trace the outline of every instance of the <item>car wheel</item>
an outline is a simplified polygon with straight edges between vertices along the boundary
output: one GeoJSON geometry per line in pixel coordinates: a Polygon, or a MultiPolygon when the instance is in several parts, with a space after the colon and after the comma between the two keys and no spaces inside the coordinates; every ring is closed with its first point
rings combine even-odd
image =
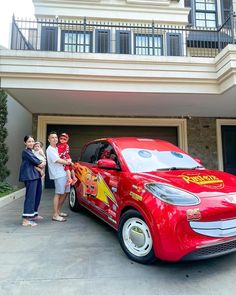
{"type": "Polygon", "coordinates": [[[71,210],[76,212],[77,211],[79,210],[80,206],[79,201],[78,203],[77,195],[75,187],[72,186],[70,190],[69,199],[69,205],[71,210]]]}
{"type": "Polygon", "coordinates": [[[154,262],[156,258],[154,253],[153,246],[153,242],[149,227],[142,216],[138,211],[131,209],[124,213],[121,217],[118,230],[118,237],[122,248],[128,257],[133,260],[140,263],[147,264],[154,262]]]}

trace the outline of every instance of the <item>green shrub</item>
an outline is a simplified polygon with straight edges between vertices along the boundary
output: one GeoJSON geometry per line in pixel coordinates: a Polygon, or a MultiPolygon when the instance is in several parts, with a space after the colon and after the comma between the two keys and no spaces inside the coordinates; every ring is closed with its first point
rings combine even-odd
{"type": "Polygon", "coordinates": [[[7,122],[7,117],[8,113],[7,108],[7,95],[1,88],[0,91],[0,197],[8,194],[14,190],[6,181],[7,176],[9,176],[9,170],[8,170],[6,165],[8,160],[8,148],[6,145],[5,141],[8,135],[7,130],[5,126],[7,122]]]}
{"type": "Polygon", "coordinates": [[[8,134],[7,132],[7,128],[5,126],[7,122],[7,117],[8,113],[7,108],[7,95],[1,88],[0,91],[0,182],[5,182],[7,177],[8,175],[9,177],[9,170],[8,170],[6,165],[8,160],[8,147],[7,147],[5,142],[8,134]]]}
{"type": "Polygon", "coordinates": [[[0,182],[0,197],[2,197],[13,192],[14,191],[16,190],[14,189],[13,189],[11,185],[10,185],[6,182],[0,182]]]}

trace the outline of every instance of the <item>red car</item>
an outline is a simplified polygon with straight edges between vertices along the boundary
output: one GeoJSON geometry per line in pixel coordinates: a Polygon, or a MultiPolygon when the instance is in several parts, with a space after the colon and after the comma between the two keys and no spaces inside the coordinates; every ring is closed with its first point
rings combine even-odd
{"type": "Polygon", "coordinates": [[[191,260],[213,257],[236,251],[236,177],[227,173],[206,169],[201,164],[179,148],[167,141],[141,138],[105,138],[88,143],[83,148],[79,162],[75,164],[75,171],[79,181],[71,190],[69,199],[70,207],[74,211],[78,210],[80,206],[84,206],[118,231],[118,235],[121,246],[128,257],[137,262],[144,263],[151,263],[157,258],[168,261],[191,260]]]}

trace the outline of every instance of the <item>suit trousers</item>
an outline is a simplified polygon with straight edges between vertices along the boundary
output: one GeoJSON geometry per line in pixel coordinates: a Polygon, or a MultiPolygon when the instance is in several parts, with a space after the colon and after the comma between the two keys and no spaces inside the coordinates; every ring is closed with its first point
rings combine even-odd
{"type": "Polygon", "coordinates": [[[40,203],[42,192],[42,182],[41,178],[33,180],[28,180],[23,183],[25,183],[26,191],[24,205],[24,210],[22,216],[24,218],[29,218],[34,217],[38,215],[38,208],[40,203]]]}

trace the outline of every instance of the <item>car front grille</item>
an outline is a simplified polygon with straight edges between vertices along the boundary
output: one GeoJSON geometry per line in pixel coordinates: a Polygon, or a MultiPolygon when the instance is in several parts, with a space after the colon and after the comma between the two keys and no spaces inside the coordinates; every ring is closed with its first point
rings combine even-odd
{"type": "Polygon", "coordinates": [[[183,257],[182,260],[186,261],[187,260],[198,260],[205,259],[213,257],[215,257],[231,253],[235,251],[236,251],[236,240],[232,240],[234,241],[227,242],[220,244],[215,245],[202,248],[200,248],[183,257]]]}
{"type": "Polygon", "coordinates": [[[200,234],[207,236],[214,237],[220,237],[218,238],[227,237],[231,237],[236,236],[236,219],[230,219],[228,220],[212,221],[208,222],[200,221],[190,221],[189,223],[192,230],[197,233],[200,234]]]}

